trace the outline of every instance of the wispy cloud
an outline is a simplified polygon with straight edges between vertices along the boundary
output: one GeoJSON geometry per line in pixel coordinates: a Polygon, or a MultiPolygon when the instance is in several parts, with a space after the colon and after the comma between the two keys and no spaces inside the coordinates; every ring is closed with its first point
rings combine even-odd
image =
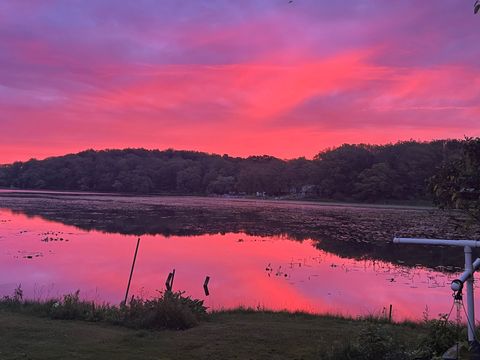
{"type": "Polygon", "coordinates": [[[85,2],[6,0],[0,3],[0,162],[52,155],[89,148],[140,146],[151,148],[184,148],[239,155],[266,153],[284,157],[311,156],[323,148],[347,142],[382,142],[413,138],[424,139],[480,134],[480,63],[480,49],[474,40],[480,24],[467,4],[451,0],[386,2],[364,0],[348,3],[312,0],[290,2],[278,0],[232,2],[228,1],[138,1],[130,3],[108,0],[85,2]]]}

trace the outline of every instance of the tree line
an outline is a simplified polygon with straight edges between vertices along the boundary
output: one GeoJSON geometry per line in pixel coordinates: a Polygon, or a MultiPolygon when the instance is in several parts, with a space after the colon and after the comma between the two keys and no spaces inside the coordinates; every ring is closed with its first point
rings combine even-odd
{"type": "Polygon", "coordinates": [[[347,144],[320,152],[311,160],[304,158],[285,160],[269,156],[254,156],[242,158],[191,151],[131,149],[117,150],[88,151],[40,160],[33,159],[0,166],[0,187],[7,188],[114,192],[151,194],[250,195],[349,201],[372,201],[376,202],[414,200],[430,200],[431,196],[426,184],[442,165],[461,157],[463,140],[437,140],[430,142],[407,141],[384,145],[347,144]]]}

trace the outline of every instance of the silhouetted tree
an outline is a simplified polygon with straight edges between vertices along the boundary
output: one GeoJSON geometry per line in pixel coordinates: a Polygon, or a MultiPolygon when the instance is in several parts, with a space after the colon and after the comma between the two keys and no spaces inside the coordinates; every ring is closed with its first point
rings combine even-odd
{"type": "Polygon", "coordinates": [[[430,188],[434,196],[434,200],[437,205],[442,208],[450,208],[463,210],[469,214],[475,221],[480,222],[480,138],[467,138],[462,144],[462,155],[458,158],[444,163],[437,173],[430,179],[430,188]]]}
{"type": "MultiPolygon", "coordinates": [[[[97,151],[91,150],[43,160],[32,160],[0,166],[0,186],[10,188],[121,192],[129,193],[192,194],[264,194],[272,196],[308,197],[326,200],[366,201],[375,202],[431,199],[431,195],[426,189],[426,180],[432,177],[440,166],[449,162],[462,159],[462,146],[471,144],[472,140],[464,141],[452,140],[448,141],[418,142],[408,141],[385,145],[347,144],[320,152],[312,161],[302,158],[283,160],[269,156],[254,156],[246,158],[237,158],[191,151],[130,149],[97,151]]],[[[442,172],[450,175],[449,171],[459,171],[458,167],[444,168],[442,172]]]]}

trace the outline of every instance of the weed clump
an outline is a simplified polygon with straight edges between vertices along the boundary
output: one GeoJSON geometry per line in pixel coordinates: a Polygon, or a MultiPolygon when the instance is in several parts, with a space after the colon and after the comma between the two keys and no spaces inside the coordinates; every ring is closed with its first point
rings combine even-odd
{"type": "Polygon", "coordinates": [[[132,298],[128,306],[122,306],[120,309],[124,325],[136,328],[159,329],[165,328],[179,330],[183,330],[198,325],[199,320],[206,316],[206,308],[203,304],[203,300],[194,299],[184,296],[184,292],[177,292],[165,291],[159,297],[149,300],[145,300],[136,298],[132,298]]]}
{"type": "Polygon", "coordinates": [[[430,320],[423,322],[427,329],[427,334],[423,337],[422,337],[420,345],[417,351],[417,358],[426,360],[431,359],[440,358],[442,354],[459,341],[459,339],[466,339],[466,333],[463,327],[451,321],[448,321],[444,316],[439,319],[430,320]]]}
{"type": "Polygon", "coordinates": [[[327,359],[344,360],[354,359],[365,360],[407,360],[412,359],[411,354],[406,350],[405,346],[398,341],[392,334],[390,330],[384,325],[377,323],[366,323],[360,331],[357,337],[353,341],[349,341],[341,346],[333,347],[331,351],[327,354],[327,359]]]}
{"type": "Polygon", "coordinates": [[[441,356],[461,339],[466,337],[465,330],[459,325],[453,322],[449,321],[444,316],[436,320],[430,320],[426,319],[421,326],[425,330],[416,343],[405,343],[394,337],[388,325],[377,322],[366,322],[356,337],[342,344],[335,344],[327,355],[326,359],[336,359],[340,360],[344,359],[373,360],[422,360],[441,359],[441,356]]]}

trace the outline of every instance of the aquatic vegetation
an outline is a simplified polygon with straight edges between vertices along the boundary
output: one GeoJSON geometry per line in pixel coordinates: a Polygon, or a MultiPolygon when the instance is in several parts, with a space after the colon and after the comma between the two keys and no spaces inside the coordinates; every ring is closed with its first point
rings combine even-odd
{"type": "MultiPolygon", "coordinates": [[[[463,256],[461,252],[453,254],[436,247],[430,252],[413,251],[409,246],[399,247],[391,243],[394,236],[462,239],[480,238],[480,227],[464,228],[458,225],[465,222],[466,216],[457,212],[447,212],[431,208],[350,204],[276,201],[266,200],[260,201],[241,199],[175,197],[163,197],[159,196],[143,197],[105,195],[71,195],[59,193],[44,193],[28,194],[14,193],[0,193],[2,206],[16,213],[40,217],[45,220],[74,226],[84,231],[98,231],[111,234],[136,235],[190,236],[210,234],[239,233],[238,244],[246,244],[244,234],[267,238],[273,236],[284,236],[292,240],[302,241],[308,239],[314,240],[317,248],[348,258],[364,259],[371,258],[413,266],[419,264],[433,268],[441,264],[445,266],[463,266],[463,256]]],[[[39,241],[59,243],[73,240],[71,234],[63,233],[52,225],[49,232],[42,231],[39,241]]]]}

